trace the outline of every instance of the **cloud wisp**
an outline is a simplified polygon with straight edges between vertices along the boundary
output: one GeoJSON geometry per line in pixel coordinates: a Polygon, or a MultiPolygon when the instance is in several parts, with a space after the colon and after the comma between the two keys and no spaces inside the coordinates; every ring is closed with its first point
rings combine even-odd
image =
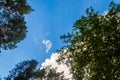
{"type": "Polygon", "coordinates": [[[52,47],[52,42],[49,40],[43,40],[42,42],[46,47],[46,52],[47,54],[52,47]]]}

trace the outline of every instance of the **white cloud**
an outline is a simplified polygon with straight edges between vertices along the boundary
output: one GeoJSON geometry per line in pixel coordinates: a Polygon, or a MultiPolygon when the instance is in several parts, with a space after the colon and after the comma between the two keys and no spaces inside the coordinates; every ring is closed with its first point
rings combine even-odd
{"type": "Polygon", "coordinates": [[[63,72],[64,70],[64,74],[65,78],[69,78],[69,80],[72,80],[72,75],[70,74],[69,67],[64,64],[65,63],[61,64],[58,64],[56,61],[58,58],[60,54],[56,53],[53,53],[50,58],[51,59],[46,59],[45,62],[42,63],[42,65],[41,69],[46,67],[50,65],[51,65],[51,68],[57,68],[57,72],[63,72]]]}
{"type": "Polygon", "coordinates": [[[52,47],[52,42],[49,40],[43,40],[42,43],[45,44],[46,48],[46,52],[47,54],[52,47]]]}

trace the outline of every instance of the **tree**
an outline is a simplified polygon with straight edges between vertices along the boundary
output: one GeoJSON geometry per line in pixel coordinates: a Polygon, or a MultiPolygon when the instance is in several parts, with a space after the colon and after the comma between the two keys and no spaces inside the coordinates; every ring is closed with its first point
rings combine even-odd
{"type": "Polygon", "coordinates": [[[4,80],[36,80],[34,79],[41,80],[67,80],[69,79],[65,79],[63,75],[63,72],[58,72],[57,73],[56,68],[53,68],[50,66],[45,67],[41,69],[37,69],[36,66],[37,68],[38,62],[35,60],[27,60],[22,62],[21,62],[17,64],[15,68],[12,69],[12,71],[10,71],[8,76],[4,78],[6,79],[4,80]]]}
{"type": "Polygon", "coordinates": [[[35,60],[27,60],[25,61],[24,61],[20,63],[17,64],[16,67],[12,69],[12,72],[11,70],[9,74],[6,78],[5,76],[5,80],[30,80],[37,79],[39,76],[39,69],[36,69],[36,68],[38,64],[39,63],[35,60]]]}
{"type": "Polygon", "coordinates": [[[61,37],[67,45],[65,47],[67,50],[66,54],[61,54],[60,60],[65,59],[67,55],[67,65],[68,63],[71,67],[71,73],[72,73],[75,80],[116,80],[120,80],[120,4],[118,4],[111,2],[107,14],[102,15],[100,14],[92,8],[92,7],[86,10],[86,16],[82,16],[79,20],[77,20],[73,27],[73,32],[66,35],[61,36],[61,37]],[[68,52],[72,54],[66,55],[68,52]]]}
{"type": "Polygon", "coordinates": [[[25,14],[29,14],[32,11],[31,6],[28,5],[27,0],[0,0],[0,49],[4,49],[4,50],[16,48],[16,44],[18,43],[25,38],[27,30],[26,23],[24,19],[25,14]]]}
{"type": "Polygon", "coordinates": [[[40,75],[42,76],[38,79],[41,80],[69,80],[66,78],[64,78],[63,72],[57,72],[56,69],[58,68],[53,68],[50,66],[46,66],[48,67],[45,67],[40,70],[40,75]]]}

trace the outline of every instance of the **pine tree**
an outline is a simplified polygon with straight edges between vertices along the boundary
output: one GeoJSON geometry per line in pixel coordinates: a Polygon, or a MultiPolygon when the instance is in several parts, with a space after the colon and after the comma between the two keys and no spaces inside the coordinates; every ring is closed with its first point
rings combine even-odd
{"type": "Polygon", "coordinates": [[[0,0],[0,49],[4,49],[4,50],[16,48],[17,46],[15,45],[25,38],[27,30],[26,23],[24,19],[25,15],[30,13],[32,11],[31,6],[28,5],[27,0],[0,0]]]}

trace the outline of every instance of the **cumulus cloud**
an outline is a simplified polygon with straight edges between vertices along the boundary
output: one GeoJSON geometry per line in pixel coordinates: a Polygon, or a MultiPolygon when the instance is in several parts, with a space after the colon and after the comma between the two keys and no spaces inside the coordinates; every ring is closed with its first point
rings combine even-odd
{"type": "Polygon", "coordinates": [[[42,43],[45,44],[46,48],[46,52],[47,54],[52,47],[52,42],[49,40],[43,40],[42,43]]]}
{"type": "Polygon", "coordinates": [[[60,72],[64,72],[64,74],[65,78],[69,78],[69,80],[72,80],[72,75],[70,73],[69,67],[63,63],[62,64],[58,64],[56,61],[58,58],[60,54],[56,53],[53,53],[50,58],[51,59],[46,59],[45,62],[42,63],[42,65],[41,69],[51,65],[51,68],[57,68],[57,70],[55,71],[60,72]]]}

